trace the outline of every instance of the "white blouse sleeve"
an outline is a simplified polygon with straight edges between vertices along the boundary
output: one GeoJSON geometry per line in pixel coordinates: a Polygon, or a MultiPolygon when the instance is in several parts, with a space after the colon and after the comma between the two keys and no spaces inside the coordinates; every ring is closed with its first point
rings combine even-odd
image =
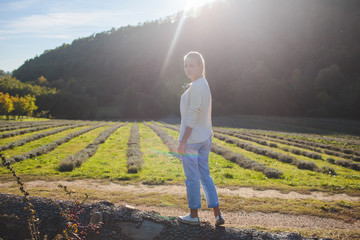
{"type": "Polygon", "coordinates": [[[191,127],[189,128],[194,128],[196,124],[203,109],[202,96],[201,85],[197,84],[193,84],[190,86],[189,93],[189,101],[190,103],[187,118],[186,126],[191,127]]]}

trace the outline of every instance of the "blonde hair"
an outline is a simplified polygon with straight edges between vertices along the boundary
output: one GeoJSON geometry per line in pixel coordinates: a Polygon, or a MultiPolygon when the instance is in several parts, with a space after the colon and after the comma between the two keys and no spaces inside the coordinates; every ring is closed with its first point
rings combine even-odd
{"type": "Polygon", "coordinates": [[[191,58],[197,60],[202,66],[202,76],[205,77],[205,61],[202,55],[198,52],[194,51],[191,51],[184,56],[184,61],[189,58],[191,58]]]}

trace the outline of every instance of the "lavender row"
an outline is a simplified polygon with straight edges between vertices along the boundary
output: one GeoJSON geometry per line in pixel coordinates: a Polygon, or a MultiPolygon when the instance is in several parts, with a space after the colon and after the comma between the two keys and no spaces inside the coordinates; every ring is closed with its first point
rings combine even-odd
{"type": "Polygon", "coordinates": [[[0,146],[0,151],[10,149],[21,146],[32,141],[37,140],[41,138],[55,134],[66,130],[75,128],[83,126],[90,125],[86,123],[80,123],[82,124],[77,124],[63,127],[55,129],[40,133],[29,136],[29,137],[12,142],[5,145],[0,146]]]}
{"type": "Polygon", "coordinates": [[[267,178],[273,178],[277,179],[282,177],[283,174],[284,173],[276,169],[267,167],[265,164],[262,164],[258,162],[245,157],[241,154],[232,152],[232,151],[217,145],[213,143],[212,146],[211,151],[217,154],[222,156],[226,159],[237,164],[241,167],[246,169],[250,169],[256,171],[262,172],[267,178]]]}
{"type": "Polygon", "coordinates": [[[27,122],[22,123],[20,122],[15,122],[12,124],[8,124],[4,125],[0,128],[0,132],[6,131],[10,131],[24,128],[28,128],[40,126],[45,126],[55,124],[61,122],[71,122],[69,121],[65,121],[59,120],[61,121],[45,121],[27,122]]]}
{"type": "MultiPolygon", "coordinates": [[[[79,167],[80,166],[89,158],[93,156],[96,152],[100,144],[104,143],[117,129],[127,124],[120,124],[118,123],[113,126],[110,127],[105,130],[91,143],[85,148],[76,153],[75,154],[64,159],[59,163],[58,170],[62,172],[67,171],[72,171],[75,167],[79,167]]],[[[101,127],[108,124],[104,124],[100,126],[98,127],[101,127]]]]}
{"type": "Polygon", "coordinates": [[[72,122],[60,122],[62,123],[58,123],[49,125],[33,127],[34,128],[29,128],[21,130],[9,132],[1,134],[0,133],[0,138],[2,139],[11,137],[24,134],[27,133],[39,131],[50,128],[64,126],[75,124],[72,122]]]}
{"type": "Polygon", "coordinates": [[[228,143],[235,144],[239,147],[245,150],[261,155],[269,157],[273,159],[275,159],[281,162],[288,163],[294,165],[298,168],[300,169],[304,169],[314,171],[319,171],[319,169],[316,164],[312,162],[302,161],[295,158],[289,155],[286,155],[263,148],[259,147],[258,147],[248,143],[242,142],[239,140],[231,138],[225,135],[221,135],[217,133],[215,133],[215,137],[219,139],[228,143]]]}
{"type": "Polygon", "coordinates": [[[86,133],[97,128],[107,125],[107,123],[102,123],[74,132],[73,132],[62,138],[55,141],[32,150],[26,153],[9,158],[8,160],[11,164],[17,162],[23,161],[27,159],[42,155],[55,149],[59,146],[69,141],[74,138],[86,133]]]}
{"type": "MultiPolygon", "coordinates": [[[[242,134],[240,135],[253,137],[253,135],[255,135],[264,139],[274,142],[282,144],[310,150],[319,153],[324,153],[330,155],[344,158],[349,159],[356,161],[360,161],[360,157],[354,156],[356,155],[351,155],[326,149],[322,149],[309,145],[294,142],[290,141],[277,138],[273,138],[269,137],[265,134],[255,133],[241,133],[242,134]]],[[[298,152],[301,150],[293,150],[291,151],[295,154],[302,155],[313,158],[314,159],[322,159],[321,154],[317,155],[316,153],[312,153],[301,151],[303,152],[298,152]]],[[[237,132],[231,131],[235,134],[241,134],[237,132]]],[[[284,148],[281,149],[283,150],[288,151],[288,149],[284,148]]]]}
{"type": "Polygon", "coordinates": [[[127,160],[127,165],[128,173],[137,173],[141,168],[143,164],[142,154],[143,156],[143,154],[140,149],[140,140],[139,127],[137,123],[135,122],[132,127],[130,132],[130,136],[128,141],[127,160]]]}
{"type": "Polygon", "coordinates": [[[322,149],[309,145],[293,142],[285,140],[277,139],[273,138],[275,139],[268,138],[264,136],[267,139],[271,139],[271,141],[274,141],[279,143],[297,147],[300,148],[308,149],[312,151],[320,153],[324,153],[328,155],[344,158],[353,160],[354,161],[360,162],[360,157],[354,155],[346,154],[342,152],[335,151],[326,149],[322,149]]]}
{"type": "Polygon", "coordinates": [[[305,140],[296,139],[280,136],[273,134],[268,134],[254,133],[252,134],[274,138],[284,140],[291,142],[302,144],[310,146],[316,147],[333,151],[342,152],[340,153],[350,154],[358,156],[360,156],[360,151],[355,150],[346,148],[342,148],[337,146],[335,146],[319,143],[314,142],[305,140]]]}
{"type": "Polygon", "coordinates": [[[360,165],[359,163],[355,163],[351,161],[340,159],[341,160],[336,160],[332,158],[328,158],[327,161],[330,163],[347,168],[352,169],[358,171],[360,171],[360,165]]]}
{"type": "MultiPolygon", "coordinates": [[[[289,150],[288,148],[281,148],[275,143],[270,142],[269,144],[266,140],[255,138],[257,137],[250,136],[246,134],[242,134],[227,130],[220,129],[216,129],[216,132],[236,137],[245,140],[253,142],[266,146],[274,148],[278,148],[287,152],[291,151],[293,154],[305,156],[316,160],[318,159],[322,159],[322,155],[319,154],[298,149],[293,149],[289,150]]],[[[291,145],[297,147],[302,147],[299,145],[295,146],[295,144],[288,143],[282,142],[283,143],[281,144],[291,145]]],[[[282,143],[281,142],[277,142],[280,143],[282,143]]]]}
{"type": "MultiPolygon", "coordinates": [[[[257,162],[245,157],[239,153],[235,153],[230,150],[220,146],[214,143],[212,143],[211,151],[217,154],[222,156],[226,159],[237,164],[241,167],[246,169],[250,169],[256,171],[262,172],[266,177],[271,178],[281,178],[282,174],[284,173],[276,169],[270,168],[264,164],[257,162]]],[[[166,124],[164,126],[173,130],[177,130],[177,128],[166,124]]]]}
{"type": "Polygon", "coordinates": [[[145,122],[143,122],[144,125],[151,128],[161,139],[166,146],[167,146],[170,151],[170,153],[174,156],[178,158],[180,158],[179,154],[177,154],[177,149],[178,143],[172,137],[168,135],[166,131],[162,130],[154,121],[153,124],[148,124],[145,122]]]}
{"type": "MultiPolygon", "coordinates": [[[[319,169],[314,163],[302,161],[294,158],[292,158],[296,160],[290,160],[291,156],[284,155],[278,157],[284,162],[295,162],[297,166],[301,169],[306,169],[315,171],[319,171],[325,173],[329,173],[336,176],[335,170],[330,167],[324,167],[319,169]]],[[[279,147],[275,144],[266,142],[266,141],[253,138],[235,133],[231,131],[216,129],[216,132],[218,132],[246,140],[255,142],[263,145],[272,147],[276,148],[279,147]]],[[[329,163],[341,166],[347,168],[355,170],[359,170],[360,164],[345,160],[335,160],[330,158],[328,161],[329,163]]],[[[301,149],[292,149],[291,152],[295,154],[300,155],[306,156],[315,159],[322,159],[322,155],[314,153],[300,150],[301,149]]],[[[165,127],[174,130],[179,130],[176,126],[169,125],[165,123],[163,123],[165,127]]],[[[280,154],[268,151],[273,153],[268,156],[275,156],[280,154]]],[[[247,147],[246,151],[251,149],[255,151],[253,147],[247,147]]],[[[289,151],[289,149],[283,148],[279,148],[285,151],[289,151]]],[[[263,151],[258,150],[254,153],[259,153],[263,151]]],[[[229,140],[229,143],[233,143],[232,140],[229,140]]],[[[287,142],[282,144],[288,144],[287,142]]]]}

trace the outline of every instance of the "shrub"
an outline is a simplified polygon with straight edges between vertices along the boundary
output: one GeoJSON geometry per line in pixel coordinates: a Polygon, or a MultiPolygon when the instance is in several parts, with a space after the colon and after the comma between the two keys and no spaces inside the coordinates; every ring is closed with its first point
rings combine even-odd
{"type": "Polygon", "coordinates": [[[277,148],[279,146],[275,143],[270,143],[269,146],[272,147],[277,148]]]}
{"type": "Polygon", "coordinates": [[[278,179],[282,177],[283,173],[275,169],[267,168],[263,170],[264,175],[268,178],[271,178],[278,179]]]}
{"type": "Polygon", "coordinates": [[[162,178],[157,178],[155,177],[149,180],[144,181],[143,184],[148,185],[163,185],[165,182],[166,181],[162,178]]]}
{"type": "Polygon", "coordinates": [[[291,152],[297,155],[300,155],[301,151],[298,149],[292,149],[291,152]]]}
{"type": "Polygon", "coordinates": [[[314,171],[316,171],[318,168],[316,164],[312,162],[302,161],[298,161],[296,164],[296,166],[300,169],[304,169],[314,171]]]}
{"type": "Polygon", "coordinates": [[[34,206],[30,201],[29,194],[25,188],[23,183],[21,179],[16,173],[14,169],[10,166],[10,162],[7,161],[2,153],[0,153],[1,163],[4,166],[9,170],[16,179],[17,183],[20,187],[19,188],[24,197],[23,201],[26,205],[24,208],[24,210],[28,211],[28,220],[27,218],[28,225],[28,229],[30,233],[31,237],[32,240],[40,240],[39,223],[39,218],[37,218],[35,208],[34,210],[34,206]]]}
{"type": "Polygon", "coordinates": [[[335,176],[337,175],[336,170],[335,172],[334,168],[328,166],[324,166],[320,168],[320,172],[327,174],[329,174],[335,176]]]}
{"type": "Polygon", "coordinates": [[[127,167],[127,172],[130,173],[137,173],[140,169],[135,165],[131,165],[127,167]]]}
{"type": "Polygon", "coordinates": [[[74,162],[70,159],[64,159],[59,163],[58,170],[61,172],[72,171],[75,167],[75,166],[74,162]]]}
{"type": "Polygon", "coordinates": [[[343,159],[337,160],[336,160],[332,158],[328,158],[327,161],[330,163],[338,165],[343,167],[352,169],[358,171],[360,171],[360,165],[359,163],[355,163],[351,161],[347,160],[341,160],[343,159]]]}
{"type": "Polygon", "coordinates": [[[228,173],[226,173],[223,175],[225,178],[232,179],[234,178],[232,174],[228,173]]]}

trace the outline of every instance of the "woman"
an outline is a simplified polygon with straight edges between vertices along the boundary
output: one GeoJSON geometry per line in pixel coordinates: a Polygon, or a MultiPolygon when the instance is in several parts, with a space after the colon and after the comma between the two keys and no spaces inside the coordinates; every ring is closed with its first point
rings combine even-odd
{"type": "Polygon", "coordinates": [[[178,221],[184,223],[194,225],[199,225],[200,221],[198,215],[198,211],[201,207],[200,181],[203,188],[208,207],[214,209],[215,223],[216,226],[224,224],[224,220],[220,212],[218,198],[215,186],[210,174],[208,160],[211,146],[213,131],[212,133],[211,110],[212,102],[210,89],[205,77],[205,63],[201,54],[197,52],[189,52],[184,58],[184,70],[186,75],[191,81],[190,86],[183,94],[180,101],[181,123],[179,138],[179,145],[177,151],[180,154],[186,179],[185,181],[187,192],[188,205],[190,209],[190,214],[185,216],[179,216],[178,221]]]}

